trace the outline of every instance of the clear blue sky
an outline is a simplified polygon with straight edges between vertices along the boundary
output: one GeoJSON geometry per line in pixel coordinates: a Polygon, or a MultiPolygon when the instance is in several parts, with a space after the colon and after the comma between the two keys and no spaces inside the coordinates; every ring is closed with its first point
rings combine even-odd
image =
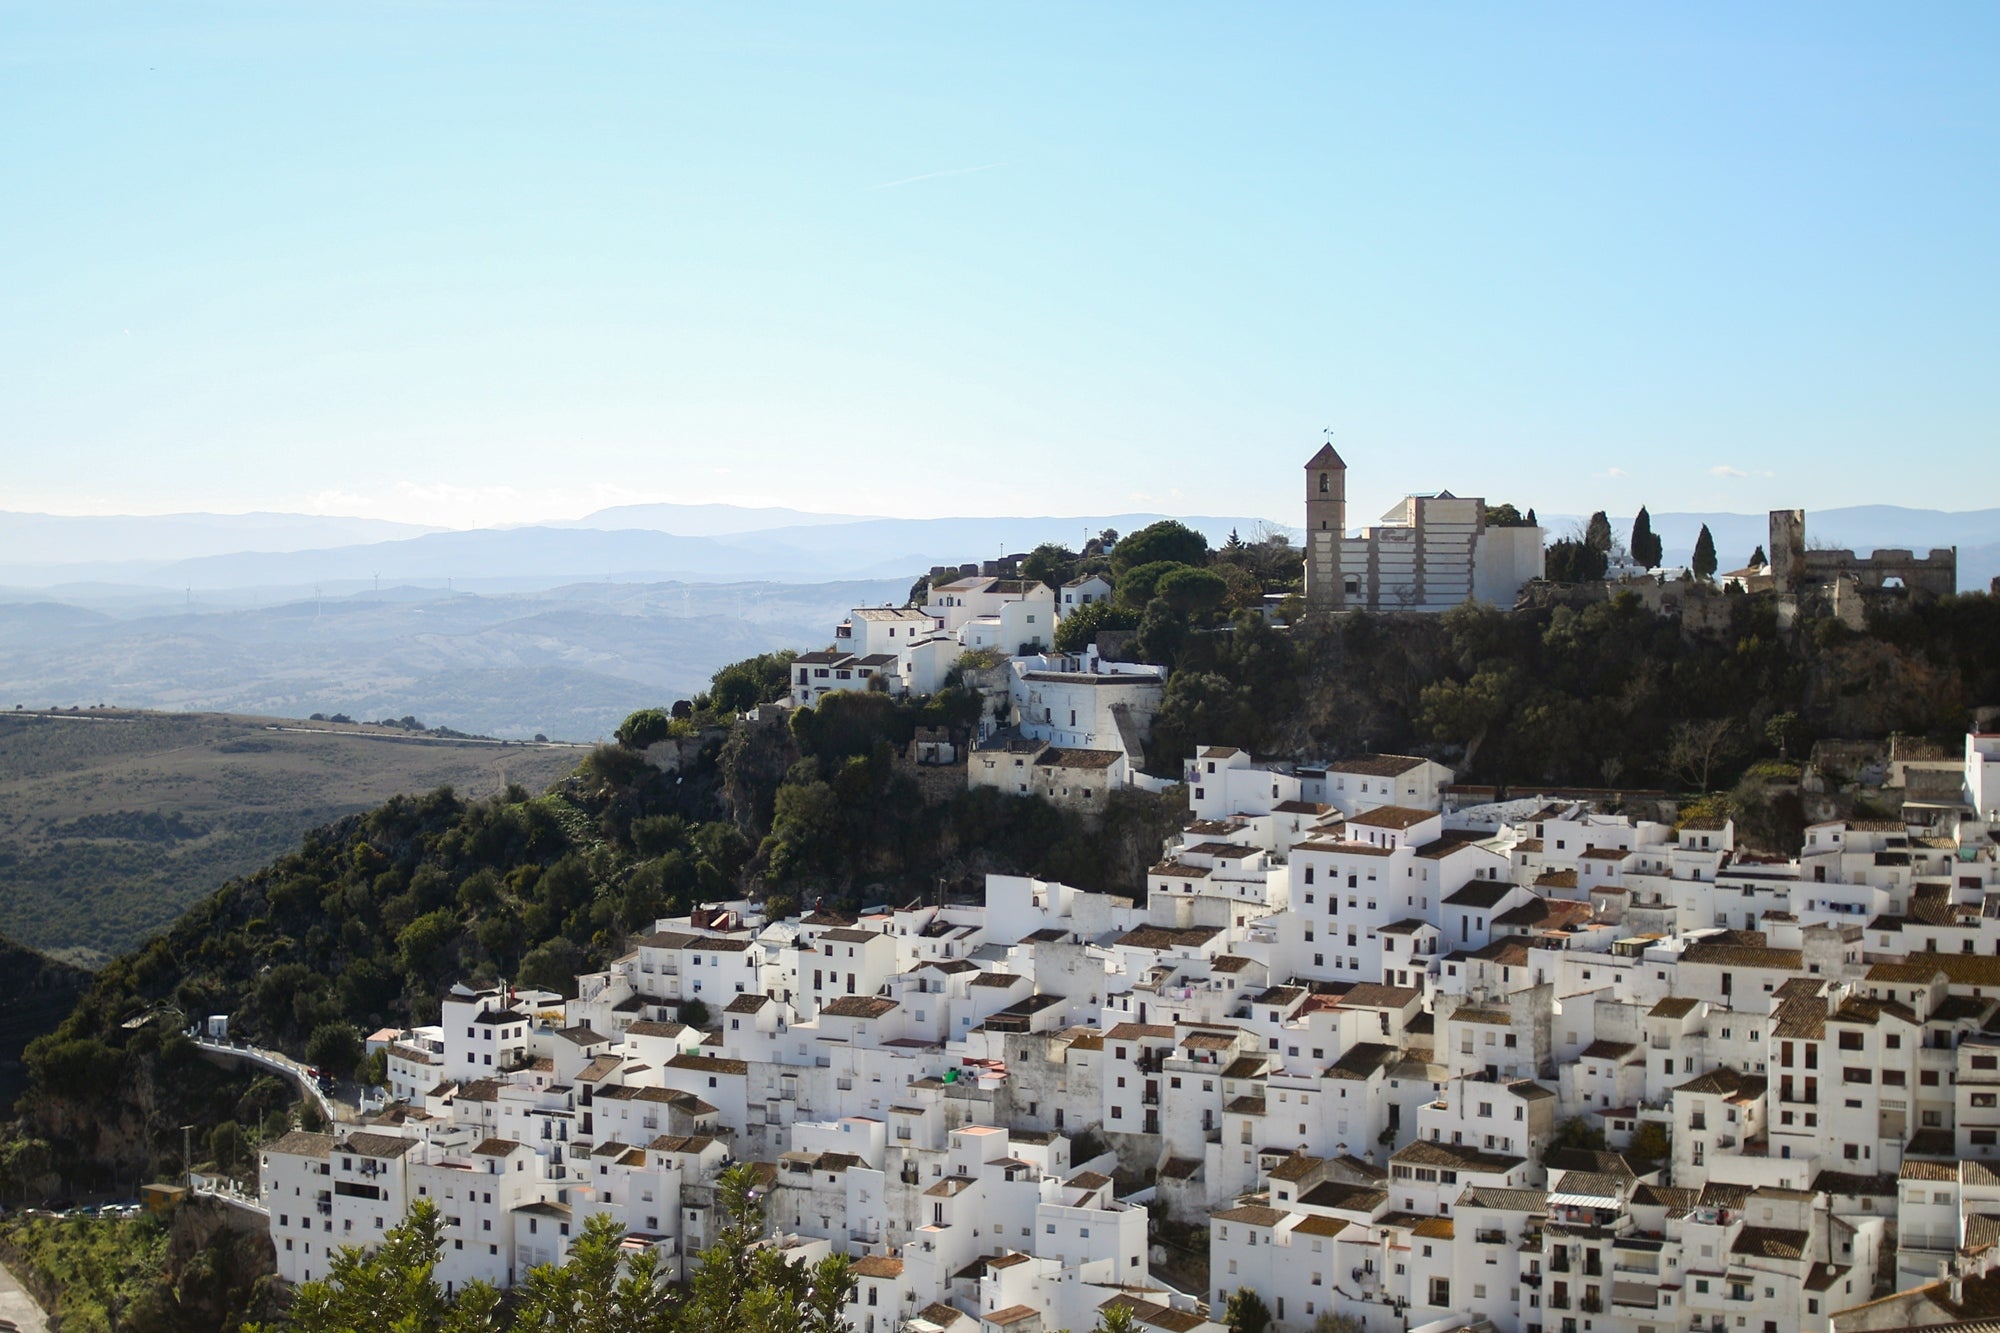
{"type": "Polygon", "coordinates": [[[570,514],[625,499],[719,500],[889,514],[1167,510],[1297,517],[1300,464],[1333,427],[1359,522],[1407,491],[1448,488],[1560,512],[1893,503],[1961,509],[1999,504],[2000,7],[1989,5],[758,5],[181,3],[5,6],[0,29],[0,508],[92,513],[289,507],[467,524],[570,514]]]}

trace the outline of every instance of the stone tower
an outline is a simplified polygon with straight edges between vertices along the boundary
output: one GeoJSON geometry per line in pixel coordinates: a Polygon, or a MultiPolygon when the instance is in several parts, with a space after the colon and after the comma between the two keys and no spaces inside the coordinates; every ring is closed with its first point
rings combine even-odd
{"type": "Polygon", "coordinates": [[[1774,588],[1781,593],[1800,591],[1804,582],[1805,564],[1805,510],[1771,510],[1769,514],[1769,543],[1767,552],[1774,588]]]}
{"type": "Polygon", "coordinates": [[[1345,604],[1345,589],[1341,560],[1341,545],[1345,530],[1344,463],[1330,443],[1323,446],[1305,466],[1306,480],[1305,578],[1308,614],[1324,614],[1341,610],[1345,604]]]}

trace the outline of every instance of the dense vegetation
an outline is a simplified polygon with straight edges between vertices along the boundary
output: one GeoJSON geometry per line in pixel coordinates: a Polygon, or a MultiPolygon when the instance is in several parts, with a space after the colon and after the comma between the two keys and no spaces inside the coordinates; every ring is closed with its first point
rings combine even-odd
{"type": "Polygon", "coordinates": [[[87,973],[0,938],[0,1115],[8,1111],[26,1083],[22,1056],[27,1044],[34,1038],[52,1030],[74,1006],[90,981],[87,973]]]}
{"type": "Polygon", "coordinates": [[[1336,757],[1369,749],[1436,751],[1471,781],[1710,789],[1734,784],[1755,764],[1823,738],[1934,735],[1956,746],[1975,706],[2000,700],[2000,602],[1978,593],[1882,615],[1862,634],[1824,617],[1781,631],[1772,599],[1720,596],[1723,627],[1707,633],[1651,612],[1629,593],[1595,604],[1510,613],[1473,603],[1436,617],[1356,615],[1288,635],[1241,616],[1228,632],[1189,635],[1152,737],[1152,769],[1171,774],[1195,743],[1236,745],[1260,754],[1336,757]]]}
{"type": "Polygon", "coordinates": [[[129,1317],[150,1302],[165,1266],[167,1227],[152,1218],[114,1219],[77,1216],[72,1218],[24,1217],[0,1225],[0,1245],[34,1291],[59,1293],[49,1313],[60,1320],[65,1333],[108,1333],[112,1329],[148,1326],[129,1317]]]}

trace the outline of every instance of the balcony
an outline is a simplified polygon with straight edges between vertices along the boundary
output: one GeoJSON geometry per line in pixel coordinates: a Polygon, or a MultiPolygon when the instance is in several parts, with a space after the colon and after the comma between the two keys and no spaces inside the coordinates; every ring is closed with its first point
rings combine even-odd
{"type": "Polygon", "coordinates": [[[1566,1310],[1570,1308],[1570,1298],[1564,1294],[1552,1294],[1548,1299],[1547,1304],[1550,1309],[1566,1310]]]}
{"type": "Polygon", "coordinates": [[[1507,1240],[1507,1234],[1503,1229],[1488,1228],[1475,1231],[1475,1242],[1482,1244],[1505,1244],[1507,1240]]]}
{"type": "Polygon", "coordinates": [[[1593,1296],[1586,1296],[1579,1303],[1579,1311],[1586,1314],[1595,1314],[1602,1313],[1602,1304],[1600,1298],[1593,1296]]]}

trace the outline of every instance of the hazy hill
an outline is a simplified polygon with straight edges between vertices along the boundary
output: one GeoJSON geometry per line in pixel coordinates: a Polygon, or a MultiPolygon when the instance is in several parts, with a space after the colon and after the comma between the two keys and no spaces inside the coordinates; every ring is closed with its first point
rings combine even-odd
{"type": "Polygon", "coordinates": [[[410,537],[438,529],[374,519],[277,513],[216,514],[196,513],[144,516],[69,516],[0,511],[0,564],[72,564],[131,561],[160,562],[240,551],[286,551],[410,537]]]}
{"type": "Polygon", "coordinates": [[[717,536],[760,531],[789,526],[812,526],[851,523],[864,516],[807,512],[783,507],[751,507],[723,504],[652,503],[615,506],[593,512],[580,519],[545,523],[538,526],[619,530],[643,529],[689,536],[717,536]]]}
{"type": "MultiPolygon", "coordinates": [[[[362,543],[272,550],[250,546],[182,559],[105,558],[88,542],[48,543],[37,555],[0,555],[0,587],[53,589],[82,583],[212,591],[270,588],[340,591],[416,582],[495,590],[503,583],[525,581],[543,587],[573,581],[815,582],[838,579],[910,578],[937,564],[977,561],[1056,540],[1074,545],[1108,526],[1126,533],[1162,517],[1156,513],[1025,518],[860,519],[777,510],[729,510],[723,506],[638,506],[630,510],[632,521],[683,521],[714,535],[691,535],[641,526],[612,530],[598,525],[627,510],[602,511],[579,523],[431,533],[362,543]],[[735,525],[759,515],[794,515],[790,524],[747,531],[735,525]]],[[[1263,521],[1248,517],[1191,517],[1184,520],[1220,542],[1233,528],[1247,535],[1263,521]]],[[[64,599],[82,599],[72,587],[64,599]]]]}
{"type": "Polygon", "coordinates": [[[825,646],[838,620],[853,606],[903,599],[909,580],[792,585],[595,584],[495,597],[406,588],[237,609],[180,609],[117,616],[44,603],[0,603],[0,707],[106,702],[135,706],[303,716],[316,711],[374,718],[414,714],[429,724],[520,740],[542,733],[566,741],[605,737],[629,711],[698,693],[722,665],[777,648],[825,646]]]}
{"type": "Polygon", "coordinates": [[[74,714],[0,713],[0,935],[82,964],[99,962],[167,926],[191,903],[297,844],[307,830],[402,793],[450,784],[466,795],[491,793],[511,781],[537,791],[575,766],[578,748],[425,739],[377,727],[323,725],[259,717],[109,711],[74,714]]]}

